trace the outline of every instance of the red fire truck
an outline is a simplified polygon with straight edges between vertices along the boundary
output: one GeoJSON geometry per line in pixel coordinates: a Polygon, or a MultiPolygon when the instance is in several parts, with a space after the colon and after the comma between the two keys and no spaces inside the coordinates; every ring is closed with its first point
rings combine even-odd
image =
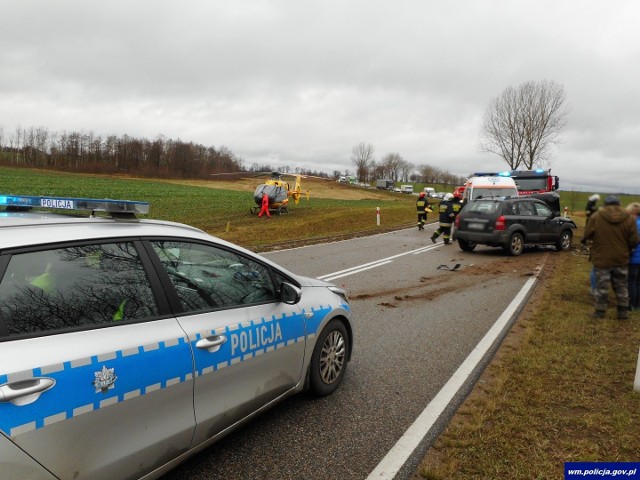
{"type": "Polygon", "coordinates": [[[551,170],[537,169],[536,170],[524,171],[515,170],[510,172],[510,175],[514,180],[520,195],[526,195],[536,193],[552,192],[559,188],[559,177],[551,175],[551,170]]]}

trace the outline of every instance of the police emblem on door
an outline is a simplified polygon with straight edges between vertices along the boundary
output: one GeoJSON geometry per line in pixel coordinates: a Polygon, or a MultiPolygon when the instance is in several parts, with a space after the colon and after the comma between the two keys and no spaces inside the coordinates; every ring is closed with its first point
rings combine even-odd
{"type": "Polygon", "coordinates": [[[105,366],[103,366],[102,370],[94,373],[95,377],[93,384],[95,388],[95,393],[105,393],[109,390],[114,388],[117,377],[114,372],[114,368],[108,368],[105,366]]]}

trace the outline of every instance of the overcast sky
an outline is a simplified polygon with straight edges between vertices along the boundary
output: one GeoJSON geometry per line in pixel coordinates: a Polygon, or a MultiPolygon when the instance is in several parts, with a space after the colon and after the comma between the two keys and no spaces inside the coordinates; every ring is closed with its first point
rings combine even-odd
{"type": "Polygon", "coordinates": [[[640,193],[640,2],[636,0],[469,0],[465,1],[419,0],[205,0],[173,1],[0,0],[0,123],[6,137],[18,127],[45,127],[50,131],[76,131],[155,138],[158,134],[215,147],[226,146],[249,165],[257,163],[317,169],[326,172],[356,170],[351,160],[352,147],[361,142],[373,144],[377,161],[394,152],[415,165],[430,164],[464,177],[477,170],[507,170],[503,159],[480,151],[480,126],[488,104],[506,89],[530,81],[553,81],[564,88],[570,113],[550,165],[564,189],[640,193]]]}

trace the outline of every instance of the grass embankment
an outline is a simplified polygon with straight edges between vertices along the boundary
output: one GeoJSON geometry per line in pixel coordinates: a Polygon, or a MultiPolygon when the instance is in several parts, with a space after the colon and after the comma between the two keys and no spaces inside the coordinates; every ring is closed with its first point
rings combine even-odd
{"type": "Polygon", "coordinates": [[[297,206],[291,201],[289,213],[267,219],[250,213],[250,208],[254,206],[253,191],[265,179],[259,178],[240,179],[234,182],[212,181],[170,181],[72,174],[56,172],[0,167],[0,193],[13,194],[122,199],[148,201],[151,205],[149,217],[186,223],[197,227],[213,235],[253,249],[280,242],[326,238],[355,233],[373,233],[400,226],[412,224],[416,222],[415,197],[401,194],[358,189],[326,180],[304,179],[303,191],[309,190],[309,199],[304,195],[297,206]],[[376,225],[376,207],[381,208],[381,226],[376,225]]]}
{"type": "Polygon", "coordinates": [[[590,266],[587,256],[576,251],[572,254],[550,256],[534,298],[514,327],[499,353],[447,428],[429,451],[415,478],[444,479],[562,479],[564,462],[605,462],[640,461],[640,393],[633,391],[640,340],[640,314],[633,314],[628,321],[616,321],[613,296],[607,319],[597,321],[589,318],[593,305],[588,286],[590,266]]]}

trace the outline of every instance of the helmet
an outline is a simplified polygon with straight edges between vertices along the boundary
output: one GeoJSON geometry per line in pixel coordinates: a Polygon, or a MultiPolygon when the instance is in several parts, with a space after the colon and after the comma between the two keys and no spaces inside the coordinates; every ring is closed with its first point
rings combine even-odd
{"type": "Polygon", "coordinates": [[[448,193],[444,196],[443,200],[448,201],[452,199],[453,198],[453,194],[449,193],[448,193]]]}
{"type": "Polygon", "coordinates": [[[453,193],[453,197],[459,199],[463,198],[462,197],[461,193],[457,190],[453,193]]]}
{"type": "Polygon", "coordinates": [[[424,198],[425,197],[425,193],[424,192],[420,192],[419,195],[420,198],[424,198]]]}

